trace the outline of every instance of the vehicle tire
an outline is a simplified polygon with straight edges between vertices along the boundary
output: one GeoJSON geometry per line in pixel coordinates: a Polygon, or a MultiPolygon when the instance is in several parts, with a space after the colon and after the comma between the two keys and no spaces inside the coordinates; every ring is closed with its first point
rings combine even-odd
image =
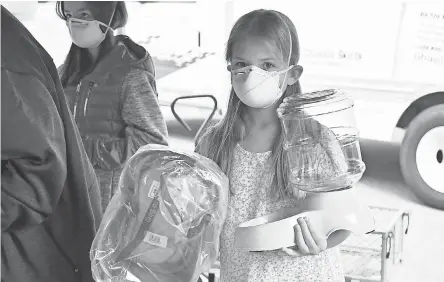
{"type": "Polygon", "coordinates": [[[427,205],[439,209],[444,209],[444,162],[443,158],[444,144],[444,104],[440,104],[426,109],[414,118],[409,125],[401,145],[400,154],[400,163],[401,171],[405,181],[411,188],[414,193],[427,205]]]}

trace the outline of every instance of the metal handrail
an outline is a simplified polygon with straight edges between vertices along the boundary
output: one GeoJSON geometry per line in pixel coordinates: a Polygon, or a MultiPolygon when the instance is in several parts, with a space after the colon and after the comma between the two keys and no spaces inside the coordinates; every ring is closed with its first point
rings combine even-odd
{"type": "Polygon", "coordinates": [[[170,107],[173,114],[177,121],[186,129],[190,132],[192,132],[192,130],[189,126],[176,112],[174,108],[176,104],[179,100],[198,98],[210,98],[212,99],[214,104],[213,109],[211,113],[203,123],[198,130],[194,138],[195,142],[196,141],[205,128],[206,128],[213,117],[217,109],[218,103],[217,104],[217,100],[213,95],[207,94],[202,94],[200,95],[192,95],[182,96],[177,98],[173,100],[170,107]]]}

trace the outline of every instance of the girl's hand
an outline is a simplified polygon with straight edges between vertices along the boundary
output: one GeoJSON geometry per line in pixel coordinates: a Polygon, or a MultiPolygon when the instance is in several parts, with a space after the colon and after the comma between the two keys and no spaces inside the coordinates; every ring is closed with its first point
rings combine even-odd
{"type": "Polygon", "coordinates": [[[298,224],[294,225],[295,241],[296,245],[293,249],[288,248],[284,248],[283,251],[290,255],[296,256],[309,255],[314,255],[318,254],[323,251],[327,248],[327,240],[326,236],[318,231],[310,224],[310,220],[307,218],[298,218],[298,224]]]}

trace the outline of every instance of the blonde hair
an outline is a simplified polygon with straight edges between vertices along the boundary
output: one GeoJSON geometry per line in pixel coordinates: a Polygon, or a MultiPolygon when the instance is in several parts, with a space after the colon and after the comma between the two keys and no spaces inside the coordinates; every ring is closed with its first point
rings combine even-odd
{"type": "MultiPolygon", "coordinates": [[[[231,31],[227,44],[225,60],[229,63],[232,57],[233,45],[248,36],[259,36],[274,42],[279,49],[284,59],[290,56],[290,65],[296,65],[299,60],[299,42],[295,26],[287,16],[277,11],[260,9],[248,13],[242,16],[235,24],[231,31]]],[[[244,138],[245,134],[245,127],[241,117],[246,107],[238,98],[233,89],[231,89],[226,115],[217,124],[210,126],[197,142],[196,151],[216,162],[219,166],[227,175],[231,180],[231,175],[233,155],[236,144],[244,138]]],[[[303,192],[290,185],[288,176],[289,168],[287,156],[283,148],[284,136],[281,129],[273,142],[271,164],[274,170],[270,183],[271,187],[270,195],[280,198],[291,196],[299,198],[306,196],[303,192]]],[[[287,87],[286,90],[278,102],[281,103],[284,98],[295,93],[301,93],[300,83],[296,83],[287,87]]]]}

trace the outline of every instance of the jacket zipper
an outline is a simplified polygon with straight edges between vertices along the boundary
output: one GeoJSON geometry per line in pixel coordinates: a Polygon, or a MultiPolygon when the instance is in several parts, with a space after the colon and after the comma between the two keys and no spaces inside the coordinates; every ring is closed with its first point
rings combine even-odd
{"type": "Polygon", "coordinates": [[[82,82],[81,82],[77,85],[76,92],[76,97],[75,101],[73,114],[74,116],[74,120],[76,121],[77,114],[77,110],[80,97],[80,90],[82,82]]]}
{"type": "Polygon", "coordinates": [[[89,87],[85,100],[83,111],[84,116],[86,116],[86,112],[89,99],[91,94],[92,88],[94,84],[95,83],[91,82],[89,83],[89,87]]]}

